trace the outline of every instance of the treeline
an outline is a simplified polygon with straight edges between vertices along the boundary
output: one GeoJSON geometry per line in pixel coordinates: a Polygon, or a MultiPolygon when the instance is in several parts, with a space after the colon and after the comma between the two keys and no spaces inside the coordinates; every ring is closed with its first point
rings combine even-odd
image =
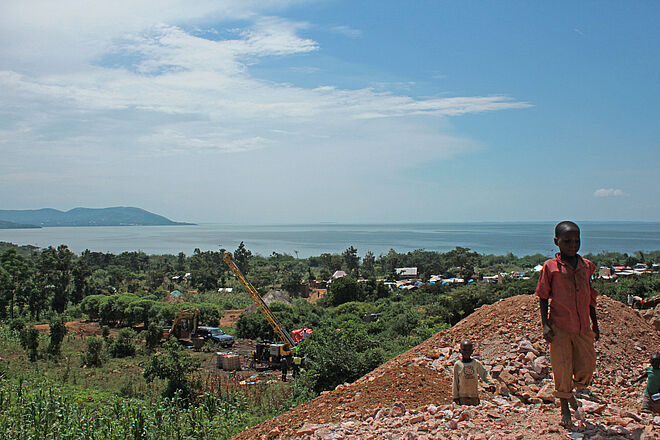
{"type": "MultiPolygon", "coordinates": [[[[182,306],[163,304],[161,300],[172,290],[181,289],[201,312],[204,321],[212,325],[216,323],[222,309],[244,307],[251,303],[245,295],[217,293],[218,287],[232,287],[243,291],[222,259],[223,248],[216,252],[195,250],[192,255],[148,255],[142,252],[124,252],[117,255],[86,250],[78,256],[72,253],[66,245],[44,249],[0,243],[0,319],[18,317],[39,321],[44,313],[60,315],[66,311],[72,318],[84,315],[110,323],[129,325],[154,321],[167,324],[182,306]]],[[[328,305],[337,305],[347,301],[372,301],[384,296],[383,288],[375,279],[397,279],[395,269],[401,267],[417,267],[419,279],[426,280],[432,275],[457,276],[476,279],[504,271],[529,269],[548,258],[542,254],[520,257],[510,254],[501,256],[484,255],[459,247],[445,253],[419,250],[402,254],[392,250],[377,257],[371,251],[361,257],[352,245],[339,255],[326,253],[319,256],[301,259],[273,252],[270,256],[253,255],[242,242],[233,253],[234,260],[255,286],[262,291],[280,287],[294,297],[300,296],[303,281],[328,280],[335,271],[343,270],[353,277],[368,280],[356,290],[351,287],[340,289],[340,282],[331,293],[328,305]]],[[[660,261],[660,251],[646,253],[638,252],[633,255],[609,252],[585,256],[598,265],[628,265],[660,261]]]]}

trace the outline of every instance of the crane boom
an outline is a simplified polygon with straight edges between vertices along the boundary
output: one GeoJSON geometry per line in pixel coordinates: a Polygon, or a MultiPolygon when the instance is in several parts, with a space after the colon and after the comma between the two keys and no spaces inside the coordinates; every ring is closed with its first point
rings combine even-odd
{"type": "Polygon", "coordinates": [[[247,280],[238,267],[232,260],[232,256],[230,252],[226,252],[222,255],[224,261],[234,273],[238,279],[244,286],[247,292],[271,326],[283,343],[289,347],[288,350],[292,350],[296,344],[289,333],[279,321],[259,294],[255,287],[247,280]]]}

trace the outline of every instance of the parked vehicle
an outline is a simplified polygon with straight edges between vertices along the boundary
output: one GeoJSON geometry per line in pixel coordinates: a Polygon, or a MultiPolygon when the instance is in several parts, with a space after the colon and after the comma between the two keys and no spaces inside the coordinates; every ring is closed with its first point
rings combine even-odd
{"type": "Polygon", "coordinates": [[[216,327],[202,326],[198,326],[197,329],[196,336],[203,338],[205,340],[210,340],[217,343],[226,348],[231,347],[234,343],[234,337],[230,335],[225,333],[222,329],[216,327]]]}

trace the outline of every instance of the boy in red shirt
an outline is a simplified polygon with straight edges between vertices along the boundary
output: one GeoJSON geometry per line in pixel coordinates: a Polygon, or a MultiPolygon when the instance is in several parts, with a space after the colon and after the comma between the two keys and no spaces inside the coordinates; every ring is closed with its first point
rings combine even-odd
{"type": "Polygon", "coordinates": [[[573,392],[573,388],[582,389],[590,385],[596,365],[596,355],[593,342],[598,340],[600,335],[596,313],[596,299],[598,292],[591,287],[591,278],[595,271],[595,264],[577,254],[580,247],[580,229],[574,222],[564,221],[556,225],[554,242],[561,251],[543,265],[535,294],[540,298],[540,307],[544,338],[550,343],[550,358],[555,384],[555,396],[560,399],[562,420],[560,424],[568,426],[572,423],[569,405],[577,410],[578,405],[573,392]]]}

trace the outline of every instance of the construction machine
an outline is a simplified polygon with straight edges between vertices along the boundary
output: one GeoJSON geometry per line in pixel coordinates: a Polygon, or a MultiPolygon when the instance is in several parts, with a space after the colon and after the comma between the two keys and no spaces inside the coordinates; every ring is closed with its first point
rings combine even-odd
{"type": "Polygon", "coordinates": [[[171,328],[163,330],[163,336],[166,341],[172,336],[175,336],[180,342],[189,345],[194,345],[194,339],[197,333],[199,309],[184,309],[177,314],[174,319],[171,328]]]}
{"type": "Polygon", "coordinates": [[[241,282],[261,313],[266,319],[272,328],[274,332],[280,339],[281,343],[272,343],[268,341],[258,342],[252,357],[252,362],[254,367],[281,368],[283,362],[291,363],[296,343],[290,334],[279,321],[260,295],[255,287],[247,280],[238,267],[233,261],[231,253],[226,252],[222,255],[224,261],[234,273],[239,281],[241,282]]]}

